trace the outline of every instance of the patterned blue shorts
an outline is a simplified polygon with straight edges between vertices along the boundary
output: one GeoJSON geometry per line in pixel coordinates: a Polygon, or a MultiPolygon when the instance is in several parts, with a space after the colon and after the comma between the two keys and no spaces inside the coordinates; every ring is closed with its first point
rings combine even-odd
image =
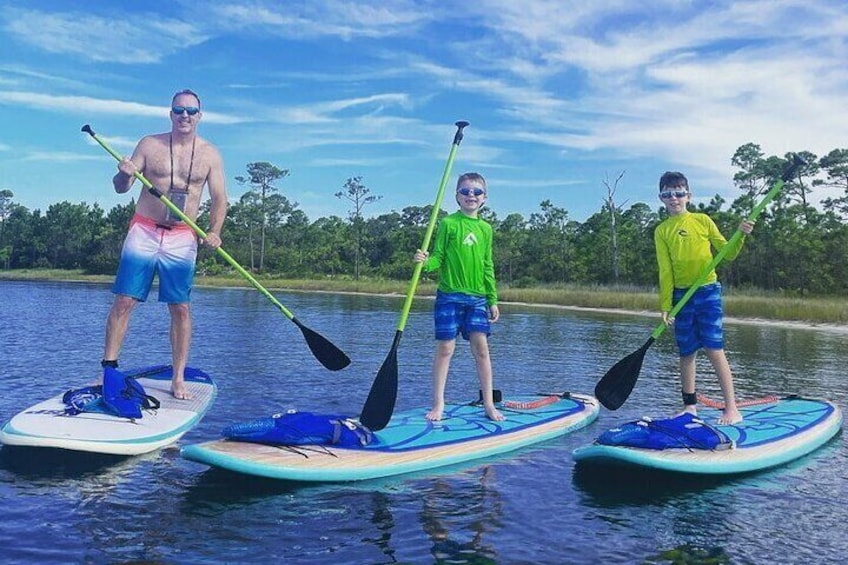
{"type": "MultiPolygon", "coordinates": [[[[699,348],[718,349],[724,349],[723,330],[723,309],[720,283],[716,282],[700,287],[692,296],[676,316],[674,324],[675,334],[680,356],[685,357],[695,353],[699,348]]],[[[688,289],[673,289],[673,303],[676,304],[688,289]]]]}
{"type": "Polygon", "coordinates": [[[491,333],[491,325],[489,321],[489,311],[485,297],[472,296],[462,293],[445,293],[438,290],[434,306],[435,336],[436,340],[453,340],[460,332],[465,340],[469,340],[469,333],[474,332],[482,332],[488,337],[491,333]]]}

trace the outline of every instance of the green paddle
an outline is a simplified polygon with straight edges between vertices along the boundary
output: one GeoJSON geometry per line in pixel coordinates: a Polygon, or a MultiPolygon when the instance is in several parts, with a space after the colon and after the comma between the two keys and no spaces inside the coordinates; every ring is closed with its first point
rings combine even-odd
{"type": "MultiPolygon", "coordinates": [[[[398,374],[397,351],[406,323],[421,272],[423,268],[423,262],[418,262],[415,267],[390,350],[373,383],[360,416],[360,422],[373,431],[382,430],[388,423],[392,415],[396,401],[398,385],[398,374]]],[[[470,124],[466,121],[455,122],[457,128],[431,214],[422,245],[420,249],[425,251],[428,249],[445,191],[456,152],[463,138],[463,129],[470,124]]]]}
{"type": "MultiPolygon", "coordinates": [[[[267,298],[287,317],[301,330],[309,348],[320,363],[330,370],[334,371],[342,369],[350,364],[350,359],[346,354],[324,337],[303,324],[247,271],[220,246],[215,250],[222,257],[259,291],[267,298]]],[[[147,189],[152,195],[160,199],[167,208],[195,231],[200,238],[206,239],[206,233],[179,208],[173,203],[146,178],[142,174],[137,172],[135,176],[147,189]]],[[[111,148],[86,124],[80,130],[87,133],[100,145],[118,161],[122,161],[122,156],[111,148]]]]}
{"type": "MultiPolygon", "coordinates": [[[[644,357],[647,351],[654,342],[666,330],[666,325],[663,321],[656,328],[643,346],[618,362],[600,379],[595,388],[595,395],[603,406],[611,410],[617,410],[629,397],[639,376],[644,357]]],[[[705,268],[696,281],[675,305],[669,313],[669,317],[673,318],[683,307],[695,292],[701,287],[711,271],[717,266],[731,248],[735,246],[744,234],[738,228],[728,242],[705,268]]],[[[764,209],[777,195],[788,180],[792,178],[797,170],[804,162],[797,154],[793,154],[792,162],[783,173],[782,178],[773,185],[763,199],[754,208],[749,216],[749,221],[755,221],[764,209]]]]}

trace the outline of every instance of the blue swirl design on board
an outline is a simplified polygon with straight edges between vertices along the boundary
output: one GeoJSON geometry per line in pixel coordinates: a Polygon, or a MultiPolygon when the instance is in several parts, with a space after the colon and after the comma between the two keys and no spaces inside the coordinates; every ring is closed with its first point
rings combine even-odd
{"type": "MultiPolygon", "coordinates": [[[[375,434],[375,441],[363,450],[398,452],[448,445],[491,436],[513,433],[527,428],[567,417],[584,409],[583,403],[566,397],[554,403],[534,409],[520,410],[501,409],[508,419],[498,422],[487,418],[482,407],[478,405],[458,404],[448,404],[445,409],[443,419],[437,422],[428,422],[425,417],[427,409],[419,409],[398,413],[392,419],[388,427],[375,434]]],[[[520,396],[511,400],[522,401],[538,400],[539,396],[520,396]]]]}
{"type": "MultiPolygon", "coordinates": [[[[829,418],[834,411],[834,406],[816,400],[790,397],[778,403],[751,406],[739,408],[744,420],[740,424],[727,426],[715,425],[727,434],[736,444],[739,449],[750,448],[802,433],[829,418]]],[[[698,414],[707,422],[715,421],[720,412],[714,409],[701,409],[698,414]]]]}

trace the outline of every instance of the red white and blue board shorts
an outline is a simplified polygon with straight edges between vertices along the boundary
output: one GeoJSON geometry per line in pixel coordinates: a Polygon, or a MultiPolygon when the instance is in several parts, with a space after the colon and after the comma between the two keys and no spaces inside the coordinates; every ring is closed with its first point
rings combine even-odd
{"type": "MultiPolygon", "coordinates": [[[[699,348],[716,349],[724,349],[723,328],[723,309],[720,283],[716,282],[699,287],[675,317],[674,326],[676,340],[681,358],[695,353],[699,348]]],[[[673,289],[673,302],[676,304],[688,289],[673,289]]]]}
{"type": "Polygon", "coordinates": [[[136,213],[132,219],[123,246],[117,274],[112,289],[112,293],[128,296],[145,302],[153,282],[154,276],[158,275],[159,281],[158,301],[171,304],[189,303],[194,274],[197,251],[197,238],[192,228],[182,223],[169,226],[158,224],[151,219],[136,213]]]}

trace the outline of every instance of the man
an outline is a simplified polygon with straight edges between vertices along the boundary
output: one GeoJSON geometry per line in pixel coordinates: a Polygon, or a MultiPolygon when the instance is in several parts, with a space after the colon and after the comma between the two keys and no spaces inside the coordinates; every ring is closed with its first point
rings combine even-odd
{"type": "MultiPolygon", "coordinates": [[[[189,304],[197,251],[197,238],[194,231],[177,217],[156,197],[142,188],[123,247],[118,270],[112,291],[116,296],[108,316],[102,367],[117,367],[117,361],[128,327],[130,316],[138,302],[146,300],[155,274],[159,275],[159,301],[168,303],[171,320],[170,331],[173,371],[171,391],[176,399],[189,399],[189,394],[184,381],[184,372],[190,347],[192,326],[189,304]]],[[[218,149],[195,133],[202,114],[199,96],[191,90],[183,90],[173,95],[170,115],[171,131],[148,136],[139,141],[131,157],[120,160],[113,184],[117,193],[126,193],[134,183],[136,173],[141,173],[192,220],[198,216],[204,186],[208,187],[211,200],[209,229],[204,244],[214,249],[221,245],[220,233],[227,212],[227,198],[222,160],[218,149]]]]}

